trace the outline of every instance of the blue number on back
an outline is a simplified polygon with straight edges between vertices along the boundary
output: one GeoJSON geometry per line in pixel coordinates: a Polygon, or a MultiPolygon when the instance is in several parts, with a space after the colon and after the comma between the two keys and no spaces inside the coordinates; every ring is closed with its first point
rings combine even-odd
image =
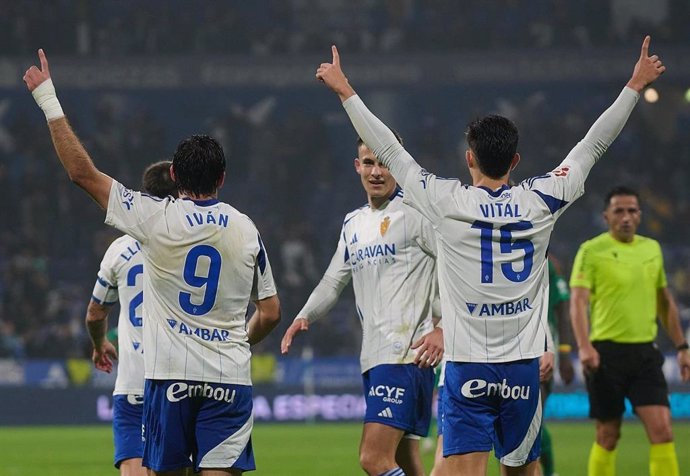
{"type": "MultiPolygon", "coordinates": [[[[143,323],[142,316],[138,316],[136,312],[138,307],[142,305],[143,301],[143,291],[137,294],[129,303],[129,319],[134,327],[141,327],[143,323]]],[[[136,279],[138,275],[143,274],[143,264],[138,264],[129,269],[127,276],[127,285],[131,287],[136,285],[136,279]]]]}
{"type": "MultiPolygon", "coordinates": [[[[504,254],[509,254],[516,250],[523,250],[525,254],[523,258],[523,265],[522,270],[516,271],[513,267],[512,263],[501,263],[501,269],[502,273],[509,281],[516,282],[524,282],[529,276],[533,266],[534,245],[529,239],[512,239],[512,232],[531,229],[533,226],[529,221],[521,221],[516,223],[512,223],[504,225],[499,228],[500,236],[500,252],[504,254]]],[[[480,230],[481,262],[481,283],[493,283],[493,246],[492,242],[493,228],[493,224],[487,222],[476,220],[471,227],[480,230]]]]}
{"type": "Polygon", "coordinates": [[[179,303],[182,309],[189,314],[198,316],[206,314],[211,310],[215,303],[219,282],[221,263],[221,255],[216,249],[208,245],[198,245],[191,249],[187,255],[184,266],[183,277],[186,283],[193,287],[200,288],[206,286],[201,304],[192,303],[192,297],[191,293],[181,291],[179,294],[179,303]],[[208,259],[208,274],[205,276],[197,276],[197,270],[199,259],[203,257],[208,259]]]}

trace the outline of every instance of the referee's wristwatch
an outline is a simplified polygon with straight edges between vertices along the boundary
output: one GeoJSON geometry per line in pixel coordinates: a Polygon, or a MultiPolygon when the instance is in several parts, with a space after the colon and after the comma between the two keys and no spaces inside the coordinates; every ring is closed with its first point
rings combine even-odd
{"type": "Polygon", "coordinates": [[[677,346],[676,345],[676,350],[680,352],[681,351],[687,350],[690,349],[690,346],[689,346],[687,341],[685,341],[677,346]]]}

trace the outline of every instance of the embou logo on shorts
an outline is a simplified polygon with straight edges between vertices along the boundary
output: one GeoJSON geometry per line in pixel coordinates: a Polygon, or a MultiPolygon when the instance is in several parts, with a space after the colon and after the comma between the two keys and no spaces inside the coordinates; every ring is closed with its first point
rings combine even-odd
{"type": "Polygon", "coordinates": [[[489,383],[482,379],[473,379],[464,383],[461,389],[461,394],[467,398],[476,398],[484,396],[499,396],[505,399],[520,399],[525,400],[529,399],[530,387],[517,385],[515,386],[509,386],[506,379],[499,383],[489,383]]]}
{"type": "Polygon", "coordinates": [[[389,403],[398,404],[402,404],[403,402],[402,398],[403,398],[405,392],[405,388],[395,387],[391,387],[384,385],[379,385],[377,386],[371,386],[368,395],[370,396],[383,397],[382,401],[389,403]]]}
{"type": "Polygon", "coordinates": [[[231,390],[227,388],[218,387],[214,387],[206,383],[195,385],[189,385],[183,382],[175,382],[169,386],[166,392],[167,399],[171,402],[178,402],[186,398],[201,397],[229,403],[233,403],[236,394],[236,390],[231,390]]]}

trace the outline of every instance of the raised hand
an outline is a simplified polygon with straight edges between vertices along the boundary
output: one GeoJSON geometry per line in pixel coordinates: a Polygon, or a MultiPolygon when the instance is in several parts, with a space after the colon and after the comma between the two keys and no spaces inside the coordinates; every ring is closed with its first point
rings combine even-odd
{"type": "Polygon", "coordinates": [[[51,78],[48,62],[45,54],[43,50],[39,48],[38,53],[41,68],[40,69],[33,64],[25,73],[23,79],[26,84],[28,89],[32,92],[43,82],[51,78]]]}
{"type": "Polygon", "coordinates": [[[298,332],[307,331],[309,327],[308,319],[300,318],[296,318],[290,326],[286,331],[281,341],[281,354],[287,354],[292,343],[293,339],[298,332]]]}
{"type": "Polygon", "coordinates": [[[656,80],[666,69],[658,55],[649,56],[649,48],[651,37],[646,35],[642,45],[640,56],[634,68],[632,76],[626,85],[639,93],[647,86],[656,80]]]}
{"type": "Polygon", "coordinates": [[[323,82],[338,95],[341,99],[343,101],[355,94],[343,72],[340,65],[340,59],[338,51],[334,44],[332,47],[332,63],[322,63],[318,68],[316,72],[316,78],[323,82]]]}

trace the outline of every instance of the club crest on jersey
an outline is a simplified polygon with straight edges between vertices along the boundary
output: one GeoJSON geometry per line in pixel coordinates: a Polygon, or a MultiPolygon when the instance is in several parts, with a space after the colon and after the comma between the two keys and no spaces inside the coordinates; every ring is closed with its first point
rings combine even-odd
{"type": "Polygon", "coordinates": [[[388,229],[391,221],[389,216],[386,216],[382,221],[380,224],[380,233],[382,237],[384,236],[388,229]]]}

